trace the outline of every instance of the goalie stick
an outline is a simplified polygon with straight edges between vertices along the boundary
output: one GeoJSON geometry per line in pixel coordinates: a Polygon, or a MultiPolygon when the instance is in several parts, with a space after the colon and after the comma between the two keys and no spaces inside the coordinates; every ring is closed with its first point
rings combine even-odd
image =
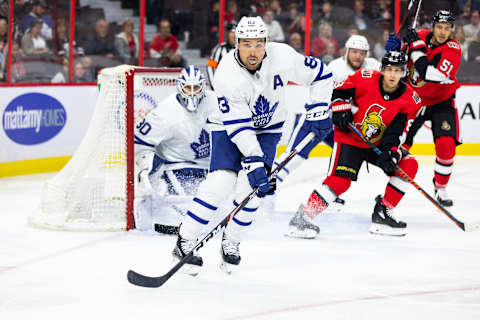
{"type": "MultiPolygon", "coordinates": [[[[457,225],[461,229],[466,232],[471,231],[475,231],[480,229],[480,222],[467,224],[461,221],[456,218],[443,206],[434,198],[431,196],[422,188],[404,171],[397,165],[396,167],[396,171],[400,177],[404,179],[412,185],[418,190],[443,213],[457,225]]],[[[363,136],[361,132],[350,122],[349,128],[353,131],[366,143],[372,148],[374,152],[378,155],[382,154],[381,150],[363,136]]]]}
{"type": "MultiPolygon", "coordinates": [[[[242,201],[201,240],[197,243],[193,249],[187,254],[171,269],[164,275],[157,277],[152,277],[140,274],[130,269],[127,274],[127,278],[130,283],[138,286],[154,288],[161,286],[172,276],[199,250],[220,231],[227,226],[228,221],[236,215],[256,194],[258,188],[255,188],[248,194],[246,198],[242,201]]],[[[285,159],[273,170],[269,176],[269,180],[271,180],[293,157],[305,147],[314,137],[314,133],[309,133],[285,159]]]]}

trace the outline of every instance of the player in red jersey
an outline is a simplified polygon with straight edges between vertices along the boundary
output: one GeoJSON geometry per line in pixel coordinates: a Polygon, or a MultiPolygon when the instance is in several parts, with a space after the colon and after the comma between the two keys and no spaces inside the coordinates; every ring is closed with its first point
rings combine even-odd
{"type": "Polygon", "coordinates": [[[394,216],[393,211],[405,193],[408,183],[393,173],[396,165],[403,169],[410,177],[414,178],[418,168],[417,160],[406,152],[401,152],[399,147],[410,126],[420,109],[421,99],[415,91],[400,80],[406,73],[406,57],[401,51],[390,51],[385,54],[382,60],[381,72],[365,69],[361,69],[352,75],[340,86],[334,90],[332,98],[332,118],[334,125],[334,144],[329,175],[318,189],[312,192],[305,205],[301,204],[297,212],[290,222],[290,235],[306,238],[314,238],[320,229],[312,223],[312,219],[326,209],[333,201],[350,187],[352,181],[356,181],[361,164],[366,161],[381,168],[390,178],[383,196],[377,196],[372,219],[371,233],[402,236],[406,234],[406,223],[399,220],[394,216]],[[362,139],[349,129],[348,124],[353,123],[366,137],[382,151],[381,157],[377,155],[362,139]],[[352,114],[352,105],[358,106],[358,112],[352,114]]]}
{"type": "Polygon", "coordinates": [[[433,26],[432,30],[421,30],[417,32],[412,29],[408,30],[404,39],[410,57],[409,66],[410,74],[407,81],[418,93],[422,100],[422,104],[426,107],[425,112],[414,121],[403,146],[408,150],[412,146],[414,137],[425,121],[430,119],[435,144],[436,158],[433,181],[437,200],[446,207],[452,206],[453,202],[448,196],[446,190],[452,171],[457,145],[461,144],[459,137],[459,121],[458,114],[455,104],[455,93],[459,85],[456,75],[461,63],[461,48],[456,40],[452,39],[455,19],[451,11],[441,10],[435,13],[432,18],[433,26]]]}

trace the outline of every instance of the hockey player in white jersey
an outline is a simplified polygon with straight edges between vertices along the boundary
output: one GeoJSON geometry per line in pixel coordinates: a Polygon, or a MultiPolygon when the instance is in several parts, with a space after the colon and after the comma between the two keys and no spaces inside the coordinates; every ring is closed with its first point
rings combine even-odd
{"type": "Polygon", "coordinates": [[[176,82],[177,91],[167,97],[141,121],[135,125],[135,158],[136,168],[135,207],[135,218],[136,228],[142,230],[148,230],[152,228],[152,208],[161,215],[155,217],[155,230],[164,233],[175,233],[181,220],[182,205],[177,203],[179,199],[188,204],[188,198],[195,194],[199,184],[205,177],[208,170],[210,158],[210,132],[207,126],[207,118],[213,111],[218,109],[218,101],[216,95],[211,91],[205,89],[206,79],[197,67],[191,65],[182,70],[176,82]]]}
{"type": "Polygon", "coordinates": [[[361,35],[351,35],[345,43],[346,52],[344,57],[340,57],[330,62],[329,67],[333,71],[334,87],[336,87],[354,73],[361,68],[366,69],[380,70],[381,66],[380,62],[373,58],[369,57],[369,52],[370,48],[367,38],[361,35]]]}
{"type": "MultiPolygon", "coordinates": [[[[227,273],[241,262],[239,246],[248,227],[252,224],[261,198],[272,192],[268,178],[289,105],[285,105],[285,89],[289,80],[310,88],[309,102],[306,106],[307,118],[304,125],[307,131],[314,132],[318,137],[322,137],[331,130],[332,124],[329,114],[330,101],[333,88],[331,71],[321,61],[313,57],[305,57],[286,44],[267,42],[267,29],[261,17],[242,17],[236,29],[236,49],[230,52],[221,60],[214,78],[214,85],[219,101],[219,109],[208,119],[218,126],[212,130],[212,153],[209,173],[205,181],[201,183],[198,193],[194,199],[180,227],[179,234],[173,253],[175,258],[182,259],[195,245],[198,237],[210,220],[222,201],[233,195],[230,205],[235,207],[253,188],[258,187],[257,197],[253,198],[229,223],[224,231],[221,244],[222,268],[227,273]]],[[[190,274],[196,274],[204,262],[200,256],[194,254],[188,261],[190,274]]]]}

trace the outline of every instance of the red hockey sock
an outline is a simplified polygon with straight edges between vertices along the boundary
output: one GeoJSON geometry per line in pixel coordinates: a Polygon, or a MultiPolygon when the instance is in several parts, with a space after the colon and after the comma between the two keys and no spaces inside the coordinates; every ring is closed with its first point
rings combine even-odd
{"type": "Polygon", "coordinates": [[[440,188],[445,188],[449,181],[453,168],[454,158],[456,151],[456,145],[454,139],[451,137],[447,137],[443,136],[435,139],[436,159],[434,169],[434,177],[435,187],[440,188]]]}
{"type": "MultiPolygon", "coordinates": [[[[385,190],[385,193],[382,202],[387,208],[391,208],[396,207],[404,195],[407,189],[409,183],[398,176],[392,176],[389,181],[385,190]]],[[[401,160],[398,165],[410,178],[414,179],[418,170],[418,163],[414,157],[410,155],[408,155],[401,160]]]]}

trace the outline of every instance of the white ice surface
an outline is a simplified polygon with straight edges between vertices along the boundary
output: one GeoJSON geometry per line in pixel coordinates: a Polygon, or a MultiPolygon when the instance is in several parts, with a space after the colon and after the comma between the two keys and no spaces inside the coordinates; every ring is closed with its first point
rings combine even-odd
{"type": "MultiPolygon", "coordinates": [[[[200,252],[205,262],[202,272],[194,278],[181,274],[174,275],[163,287],[154,289],[135,287],[127,282],[126,275],[128,268],[150,275],[161,275],[171,267],[171,252],[176,238],[148,233],[133,232],[101,233],[60,232],[30,228],[26,218],[38,207],[42,183],[53,175],[49,174],[0,179],[0,319],[223,319],[423,319],[480,319],[480,232],[463,232],[411,186],[396,212],[408,223],[408,234],[404,237],[386,237],[372,235],[367,232],[375,196],[383,192],[387,178],[377,169],[370,166],[370,175],[363,167],[359,180],[342,196],[347,202],[342,213],[328,212],[317,218],[321,233],[317,240],[301,240],[284,237],[289,218],[300,202],[305,200],[311,190],[323,180],[329,163],[324,157],[310,160],[290,176],[278,193],[276,213],[260,214],[248,238],[241,245],[242,261],[240,271],[228,277],[219,270],[219,239],[213,239],[200,252]]],[[[451,213],[463,221],[480,221],[480,178],[478,157],[457,157],[449,192],[456,203],[451,213]]],[[[433,157],[419,157],[420,169],[416,181],[432,195],[433,157]]]]}

